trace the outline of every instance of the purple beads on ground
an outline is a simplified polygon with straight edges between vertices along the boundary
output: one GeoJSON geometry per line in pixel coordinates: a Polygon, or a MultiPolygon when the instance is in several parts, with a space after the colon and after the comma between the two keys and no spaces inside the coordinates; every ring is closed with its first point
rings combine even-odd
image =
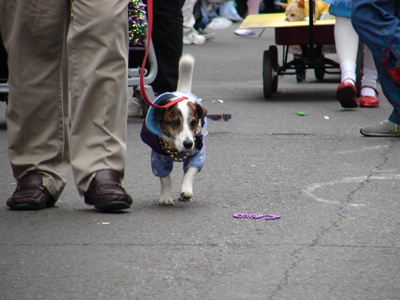
{"type": "Polygon", "coordinates": [[[282,217],[279,215],[266,215],[266,220],[272,220],[279,219],[282,217]]]}
{"type": "Polygon", "coordinates": [[[265,217],[266,220],[271,220],[280,219],[280,215],[261,214],[234,214],[233,217],[236,218],[241,218],[256,219],[260,219],[265,217]]]}

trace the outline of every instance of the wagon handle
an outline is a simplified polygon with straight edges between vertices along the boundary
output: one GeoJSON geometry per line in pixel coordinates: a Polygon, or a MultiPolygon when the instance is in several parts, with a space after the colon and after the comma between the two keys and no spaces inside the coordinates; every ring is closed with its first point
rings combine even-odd
{"type": "Polygon", "coordinates": [[[313,61],[314,59],[314,25],[313,21],[314,13],[314,6],[315,8],[314,0],[309,0],[309,44],[309,57],[310,61],[313,61]]]}

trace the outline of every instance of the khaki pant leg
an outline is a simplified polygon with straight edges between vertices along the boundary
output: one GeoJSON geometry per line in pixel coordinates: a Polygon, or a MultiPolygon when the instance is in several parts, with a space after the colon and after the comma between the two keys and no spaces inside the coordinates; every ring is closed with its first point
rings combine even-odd
{"type": "Polygon", "coordinates": [[[194,26],[196,21],[194,15],[194,7],[197,1],[198,0],[185,0],[184,4],[182,8],[183,20],[184,18],[183,25],[183,35],[187,35],[191,33],[195,31],[194,26]]]}
{"type": "Polygon", "coordinates": [[[122,181],[125,168],[127,117],[127,86],[128,30],[128,0],[101,0],[96,1],[88,0],[74,0],[73,5],[73,17],[70,24],[68,39],[68,51],[71,86],[71,108],[72,120],[70,142],[71,162],[76,183],[80,194],[85,193],[95,172],[102,169],[109,169],[117,171],[122,181]]]}
{"type": "Polygon", "coordinates": [[[65,47],[68,1],[52,0],[0,0],[0,18],[3,40],[9,56],[9,84],[10,90],[7,114],[7,123],[9,142],[9,156],[14,176],[17,180],[29,171],[40,171],[44,176],[44,185],[55,198],[59,197],[65,185],[69,169],[68,134],[68,91],[65,52],[65,47]]]}

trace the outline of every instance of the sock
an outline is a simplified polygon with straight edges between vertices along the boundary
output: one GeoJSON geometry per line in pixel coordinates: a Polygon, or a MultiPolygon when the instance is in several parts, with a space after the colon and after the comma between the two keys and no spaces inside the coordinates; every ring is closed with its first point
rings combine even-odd
{"type": "MultiPolygon", "coordinates": [[[[367,86],[371,86],[374,88],[376,88],[377,75],[377,71],[372,70],[365,68],[363,70],[363,77],[361,81],[361,87],[367,86]]],[[[361,95],[364,96],[371,96],[375,97],[375,91],[371,88],[366,87],[361,89],[361,95]]]]}
{"type": "Polygon", "coordinates": [[[354,85],[356,78],[355,69],[356,71],[356,65],[354,62],[350,61],[346,61],[340,64],[341,76],[341,82],[348,82],[354,85]]]}

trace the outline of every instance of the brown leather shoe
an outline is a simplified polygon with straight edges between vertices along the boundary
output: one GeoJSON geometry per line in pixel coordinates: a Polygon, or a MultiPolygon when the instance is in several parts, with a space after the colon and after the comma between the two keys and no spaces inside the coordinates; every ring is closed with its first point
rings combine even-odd
{"type": "Polygon", "coordinates": [[[42,184],[42,175],[36,172],[29,172],[23,176],[22,176],[15,191],[11,197],[7,200],[6,204],[12,210],[37,210],[42,209],[46,207],[53,207],[56,201],[48,191],[42,184]]]}
{"type": "Polygon", "coordinates": [[[129,208],[133,202],[132,198],[128,195],[122,186],[119,179],[117,172],[110,170],[101,170],[96,172],[96,174],[89,186],[88,191],[84,195],[86,205],[87,204],[96,206],[94,208],[104,211],[109,211],[125,209],[129,208]]]}

